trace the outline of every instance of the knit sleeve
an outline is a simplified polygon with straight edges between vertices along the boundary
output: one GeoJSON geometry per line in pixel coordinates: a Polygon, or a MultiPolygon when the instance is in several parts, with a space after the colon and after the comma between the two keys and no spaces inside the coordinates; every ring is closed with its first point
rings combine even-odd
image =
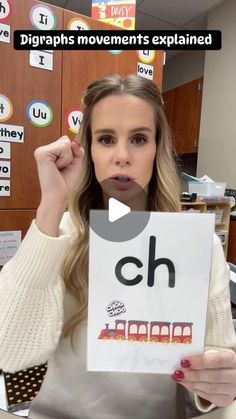
{"type": "MultiPolygon", "coordinates": [[[[214,237],[213,253],[211,275],[207,321],[206,340],[205,351],[219,351],[232,350],[236,353],[236,336],[232,318],[230,296],[229,279],[230,281],[229,268],[225,260],[221,242],[216,234],[214,237]]],[[[212,410],[215,406],[209,402],[208,403],[195,395],[195,402],[199,410],[206,412],[212,410]]]]}
{"type": "Polygon", "coordinates": [[[58,238],[49,237],[41,232],[33,221],[15,256],[5,265],[0,273],[0,301],[1,305],[0,316],[0,369],[9,372],[13,372],[46,362],[55,349],[61,333],[63,322],[63,302],[65,287],[59,273],[64,256],[70,240],[70,235],[62,233],[58,238]]]}

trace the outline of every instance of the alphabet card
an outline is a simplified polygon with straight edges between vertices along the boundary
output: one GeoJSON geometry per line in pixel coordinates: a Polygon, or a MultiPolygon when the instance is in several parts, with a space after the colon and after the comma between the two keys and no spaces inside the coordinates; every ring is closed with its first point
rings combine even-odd
{"type": "MultiPolygon", "coordinates": [[[[203,352],[206,322],[208,296],[214,232],[214,214],[180,213],[165,213],[151,212],[148,223],[140,234],[123,242],[104,239],[90,227],[89,250],[89,290],[87,367],[88,371],[108,371],[158,373],[172,373],[182,358],[203,352]]],[[[90,226],[92,217],[99,221],[102,216],[107,219],[106,226],[109,230],[108,211],[90,211],[90,226]]],[[[129,216],[129,223],[138,222],[132,210],[124,219],[129,216]]],[[[139,212],[140,217],[147,213],[139,212]]]]}

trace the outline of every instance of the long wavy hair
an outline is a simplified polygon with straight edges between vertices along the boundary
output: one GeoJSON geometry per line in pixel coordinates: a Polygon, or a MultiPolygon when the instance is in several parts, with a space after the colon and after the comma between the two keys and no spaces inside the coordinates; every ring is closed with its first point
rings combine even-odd
{"type": "Polygon", "coordinates": [[[98,80],[88,86],[83,99],[84,108],[82,121],[78,136],[78,140],[85,152],[79,183],[69,204],[69,210],[76,229],[76,236],[67,253],[62,268],[62,274],[67,290],[78,299],[78,311],[66,324],[63,329],[63,336],[72,338],[75,327],[84,322],[87,316],[88,286],[88,260],[89,210],[103,208],[103,198],[101,188],[96,178],[94,167],[91,157],[91,113],[95,104],[102,99],[110,95],[131,94],[148,102],[153,107],[155,116],[157,150],[148,192],[148,209],[152,211],[179,212],[180,208],[179,198],[180,194],[180,182],[175,163],[170,131],[163,108],[163,100],[160,92],[155,83],[144,78],[134,75],[123,77],[116,75],[111,75],[98,80]]]}

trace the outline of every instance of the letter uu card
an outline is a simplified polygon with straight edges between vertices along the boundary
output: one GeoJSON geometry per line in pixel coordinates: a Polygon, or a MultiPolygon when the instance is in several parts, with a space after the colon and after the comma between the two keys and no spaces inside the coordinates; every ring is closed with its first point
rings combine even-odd
{"type": "Polygon", "coordinates": [[[213,248],[215,219],[213,214],[179,213],[165,213],[151,212],[146,224],[136,236],[135,229],[147,212],[131,212],[113,223],[108,220],[108,211],[92,210],[90,215],[89,260],[89,292],[87,354],[87,371],[103,371],[161,373],[172,373],[182,358],[203,352],[205,335],[211,264],[213,248]],[[118,229],[115,234],[110,234],[110,229],[115,228],[117,222],[118,229]]]}

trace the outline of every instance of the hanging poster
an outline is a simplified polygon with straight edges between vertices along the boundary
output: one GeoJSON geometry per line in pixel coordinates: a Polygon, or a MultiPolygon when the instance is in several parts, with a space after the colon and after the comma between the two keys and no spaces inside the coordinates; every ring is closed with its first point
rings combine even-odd
{"type": "MultiPolygon", "coordinates": [[[[214,216],[208,214],[164,213],[152,212],[149,221],[143,231],[133,239],[121,242],[108,241],[98,235],[90,227],[89,252],[89,289],[87,369],[91,371],[107,371],[161,373],[171,373],[178,365],[180,359],[203,351],[204,343],[209,283],[214,229],[214,216]]],[[[108,217],[108,211],[90,211],[90,225],[94,225],[94,217],[108,217]]],[[[136,213],[131,211],[127,216],[130,224],[136,213]]],[[[104,219],[97,219],[101,224],[104,219]]]]}
{"type": "Polygon", "coordinates": [[[91,18],[116,26],[118,26],[124,29],[133,30],[135,29],[135,18],[136,4],[136,0],[106,0],[102,1],[98,0],[92,0],[92,5],[91,18]]]}

